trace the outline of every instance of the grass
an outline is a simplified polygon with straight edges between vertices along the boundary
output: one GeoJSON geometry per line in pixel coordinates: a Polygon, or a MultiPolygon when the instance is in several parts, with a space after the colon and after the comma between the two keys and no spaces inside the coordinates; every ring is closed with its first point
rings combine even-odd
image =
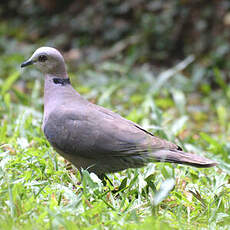
{"type": "Polygon", "coordinates": [[[31,69],[21,72],[18,67],[26,56],[17,56],[11,53],[4,58],[11,60],[3,71],[8,74],[0,81],[1,92],[0,109],[1,122],[0,131],[0,223],[1,229],[228,229],[230,224],[230,147],[229,143],[230,131],[229,107],[230,95],[230,86],[225,83],[218,69],[213,70],[215,76],[218,89],[212,90],[204,76],[195,72],[187,76],[186,69],[177,71],[173,68],[169,71],[163,71],[158,77],[154,75],[152,70],[145,66],[133,67],[126,63],[120,64],[114,61],[107,61],[95,66],[79,66],[78,70],[70,69],[70,74],[74,87],[88,99],[113,110],[141,125],[155,134],[181,145],[185,150],[195,152],[213,159],[219,162],[218,167],[203,169],[164,163],[150,164],[142,169],[129,169],[122,172],[108,175],[113,185],[108,182],[105,186],[96,175],[83,171],[83,180],[80,184],[80,173],[54,151],[45,138],[41,130],[42,110],[42,93],[43,83],[39,73],[31,69]]]}

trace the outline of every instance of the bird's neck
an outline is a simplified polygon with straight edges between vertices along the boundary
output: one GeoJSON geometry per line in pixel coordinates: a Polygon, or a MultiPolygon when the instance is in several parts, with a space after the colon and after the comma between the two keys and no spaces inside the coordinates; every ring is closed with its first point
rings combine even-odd
{"type": "Polygon", "coordinates": [[[58,75],[47,75],[49,74],[45,75],[45,81],[44,94],[44,98],[45,106],[48,104],[53,104],[58,103],[55,101],[62,101],[62,98],[69,92],[76,91],[72,88],[70,80],[68,77],[68,75],[66,75],[63,77],[62,77],[58,75]]]}
{"type": "Polygon", "coordinates": [[[46,74],[45,77],[45,94],[48,93],[48,94],[52,93],[57,94],[58,92],[58,91],[62,90],[71,85],[70,79],[69,79],[67,74],[61,75],[56,75],[58,74],[53,75],[49,74],[46,74]]]}
{"type": "Polygon", "coordinates": [[[45,75],[44,97],[44,118],[45,120],[55,107],[59,106],[64,103],[65,103],[66,98],[68,98],[70,93],[71,94],[75,94],[77,93],[73,88],[67,75],[63,77],[55,75],[47,75],[49,74],[45,75]]]}

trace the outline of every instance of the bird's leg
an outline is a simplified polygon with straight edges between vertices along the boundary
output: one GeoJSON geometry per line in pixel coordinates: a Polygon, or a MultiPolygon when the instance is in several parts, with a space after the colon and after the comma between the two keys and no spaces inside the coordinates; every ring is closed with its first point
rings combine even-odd
{"type": "Polygon", "coordinates": [[[98,174],[98,178],[102,180],[103,185],[106,186],[106,181],[107,179],[112,186],[113,186],[113,184],[109,178],[104,174],[100,174],[99,176],[98,174]]]}

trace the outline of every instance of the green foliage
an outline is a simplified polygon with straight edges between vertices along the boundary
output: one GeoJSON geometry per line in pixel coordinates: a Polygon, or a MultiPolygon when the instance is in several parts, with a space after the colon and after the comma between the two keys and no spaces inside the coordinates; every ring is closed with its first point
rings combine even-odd
{"type": "MultiPolygon", "coordinates": [[[[226,105],[229,101],[229,86],[221,84],[224,89],[215,91],[215,95],[196,93],[195,98],[193,92],[183,86],[190,85],[194,87],[194,75],[189,79],[171,69],[173,75],[159,87],[163,79],[154,76],[150,71],[141,68],[127,69],[124,63],[118,69],[123,69],[122,78],[117,70],[117,63],[104,63],[96,70],[89,67],[83,72],[71,73],[71,77],[77,90],[82,93],[90,100],[117,111],[160,136],[166,138],[183,145],[186,150],[205,155],[216,160],[221,164],[217,167],[208,169],[198,169],[190,167],[160,163],[152,164],[140,169],[131,169],[118,173],[108,175],[105,186],[96,175],[83,171],[83,181],[78,171],[68,165],[50,146],[41,130],[41,93],[42,85],[37,81],[29,81],[26,86],[32,93],[27,93],[17,88],[16,79],[20,82],[18,71],[13,71],[1,84],[1,119],[0,135],[1,139],[0,154],[0,213],[0,226],[5,229],[161,229],[191,229],[196,228],[226,229],[230,222],[230,189],[229,146],[228,141],[230,130],[228,113],[229,109],[226,105]]],[[[31,70],[22,74],[34,75],[31,70]]],[[[167,75],[169,69],[159,77],[167,75]]]]}
{"type": "Polygon", "coordinates": [[[229,30],[225,28],[229,25],[229,2],[225,0],[217,7],[218,1],[132,1],[86,1],[76,6],[69,4],[74,1],[8,0],[0,3],[0,122],[0,229],[164,229],[229,229],[230,221],[230,116],[230,86],[228,82],[229,30]],[[61,48],[68,63],[71,81],[78,92],[91,101],[111,109],[131,120],[138,123],[153,133],[176,143],[188,151],[207,156],[219,162],[218,168],[200,169],[184,166],[160,163],[152,164],[140,169],[131,169],[118,173],[108,175],[105,184],[95,175],[82,170],[83,180],[80,173],[54,151],[45,138],[41,130],[42,110],[43,80],[40,73],[33,69],[20,70],[20,64],[40,45],[55,46],[61,48]],[[51,7],[42,5],[42,2],[57,3],[51,7]]]}

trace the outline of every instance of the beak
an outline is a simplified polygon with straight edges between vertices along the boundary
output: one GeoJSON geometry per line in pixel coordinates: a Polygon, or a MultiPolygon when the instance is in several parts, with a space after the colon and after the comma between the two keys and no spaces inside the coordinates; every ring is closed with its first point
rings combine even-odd
{"type": "Polygon", "coordinates": [[[21,64],[21,68],[25,67],[29,65],[31,65],[35,62],[33,61],[29,59],[29,60],[26,61],[21,64]]]}

